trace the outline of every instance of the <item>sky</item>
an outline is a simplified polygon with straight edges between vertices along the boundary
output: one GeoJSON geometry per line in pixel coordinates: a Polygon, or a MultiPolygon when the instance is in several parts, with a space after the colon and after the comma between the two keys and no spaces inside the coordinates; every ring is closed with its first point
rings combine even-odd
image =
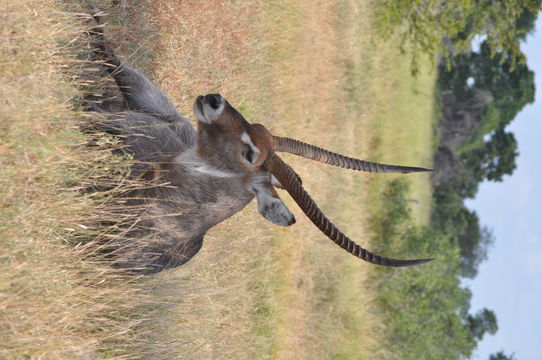
{"type": "Polygon", "coordinates": [[[542,16],[538,17],[535,31],[521,47],[526,55],[529,68],[535,72],[536,98],[534,103],[526,106],[507,129],[515,134],[519,148],[519,155],[516,161],[517,167],[513,174],[504,178],[504,182],[484,182],[480,187],[476,199],[467,201],[467,206],[478,213],[481,223],[491,228],[496,238],[494,246],[489,253],[489,259],[480,265],[478,276],[473,280],[464,282],[472,289],[471,314],[485,307],[494,310],[497,316],[499,329],[495,336],[486,335],[475,352],[473,359],[487,360],[490,354],[503,350],[507,354],[515,353],[516,360],[542,360],[542,182],[542,16]]]}

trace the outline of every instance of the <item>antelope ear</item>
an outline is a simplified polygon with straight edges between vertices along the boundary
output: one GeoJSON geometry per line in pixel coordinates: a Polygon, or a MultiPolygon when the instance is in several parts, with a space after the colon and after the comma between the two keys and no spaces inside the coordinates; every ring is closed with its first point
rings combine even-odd
{"type": "Polygon", "coordinates": [[[251,189],[257,198],[258,210],[263,217],[275,224],[283,226],[289,226],[295,223],[295,218],[294,216],[282,201],[273,187],[270,182],[259,182],[252,185],[251,189]]]}

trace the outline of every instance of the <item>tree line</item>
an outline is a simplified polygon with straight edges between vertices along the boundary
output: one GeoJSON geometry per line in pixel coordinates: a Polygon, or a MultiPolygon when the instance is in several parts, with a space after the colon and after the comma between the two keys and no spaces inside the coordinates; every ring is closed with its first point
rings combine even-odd
{"type": "MultiPolygon", "coordinates": [[[[438,253],[441,261],[426,268],[398,275],[384,268],[378,275],[386,278],[379,285],[382,292],[378,302],[385,313],[394,316],[390,341],[395,344],[402,344],[398,351],[403,359],[468,359],[485,334],[494,334],[498,329],[497,317],[492,310],[483,309],[474,314],[470,313],[470,290],[462,285],[462,279],[475,277],[482,262],[487,259],[488,250],[495,241],[491,229],[481,224],[477,213],[465,207],[464,200],[475,197],[480,183],[484,181],[502,181],[505,176],[513,173],[518,155],[518,144],[514,134],[506,128],[524,107],[535,100],[534,73],[528,66],[520,45],[534,29],[536,19],[541,8],[542,0],[485,0],[470,2],[460,0],[442,1],[438,0],[406,1],[387,1],[382,7],[381,24],[399,24],[405,43],[414,53],[412,67],[414,73],[418,71],[417,57],[423,54],[438,58],[438,80],[436,97],[442,108],[439,126],[441,138],[440,151],[445,151],[452,165],[447,175],[434,182],[434,200],[430,225],[420,229],[412,224],[406,199],[407,185],[401,181],[391,181],[384,195],[385,203],[372,222],[374,231],[382,248],[399,249],[409,254],[438,253]]],[[[491,355],[489,360],[511,360],[516,358],[501,351],[491,355]]]]}

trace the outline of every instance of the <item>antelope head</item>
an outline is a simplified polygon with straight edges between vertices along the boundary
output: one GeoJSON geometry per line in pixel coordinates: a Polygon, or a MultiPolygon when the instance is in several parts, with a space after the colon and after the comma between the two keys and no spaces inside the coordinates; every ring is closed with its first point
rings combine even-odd
{"type": "Polygon", "coordinates": [[[342,248],[357,257],[374,264],[386,266],[401,267],[425,263],[433,259],[402,260],[388,258],[374,254],[358,245],[341,232],[323,213],[304,189],[300,178],[295,171],[278,156],[276,152],[286,152],[328,164],[353,170],[371,172],[402,173],[432,171],[424,168],[391,165],[369,162],[345,156],[293,139],[274,136],[261,124],[251,124],[220,95],[210,94],[196,98],[193,109],[198,122],[198,152],[212,167],[225,172],[241,174],[243,186],[257,198],[259,212],[267,219],[273,223],[285,226],[293,225],[295,218],[276,193],[275,187],[285,189],[309,219],[330,239],[342,248]]]}

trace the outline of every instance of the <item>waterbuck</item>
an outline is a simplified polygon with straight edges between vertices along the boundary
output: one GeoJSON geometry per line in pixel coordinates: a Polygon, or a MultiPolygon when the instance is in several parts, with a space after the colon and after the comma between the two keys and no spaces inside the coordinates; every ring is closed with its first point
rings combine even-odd
{"type": "Polygon", "coordinates": [[[186,263],[200,250],[205,233],[214,226],[238,212],[255,198],[261,215],[274,224],[290,227],[296,219],[280,198],[275,188],[285,189],[306,215],[328,238],[353,255],[371,263],[386,266],[401,267],[425,263],[432,259],[406,260],[391,259],[374,254],[358,245],[342,233],[322,212],[304,189],[300,178],[292,168],[282,161],[276,152],[287,152],[343,168],[369,172],[405,173],[430,171],[424,168],[389,165],[364,161],[342,155],[289,138],[274,136],[262,124],[251,124],[219,94],[210,94],[196,98],[192,109],[197,120],[197,131],[176,109],[167,96],[142,74],[128,66],[115,54],[105,40],[99,14],[94,14],[94,20],[99,24],[90,31],[97,40],[96,52],[117,84],[124,99],[125,107],[122,112],[111,113],[102,101],[89,102],[89,108],[108,120],[100,125],[102,129],[119,137],[135,161],[130,176],[146,179],[150,184],[129,193],[129,203],[139,208],[137,218],[126,233],[127,240],[115,264],[132,272],[145,274],[154,273],[186,263]],[[129,239],[137,239],[132,246],[129,239]]]}

